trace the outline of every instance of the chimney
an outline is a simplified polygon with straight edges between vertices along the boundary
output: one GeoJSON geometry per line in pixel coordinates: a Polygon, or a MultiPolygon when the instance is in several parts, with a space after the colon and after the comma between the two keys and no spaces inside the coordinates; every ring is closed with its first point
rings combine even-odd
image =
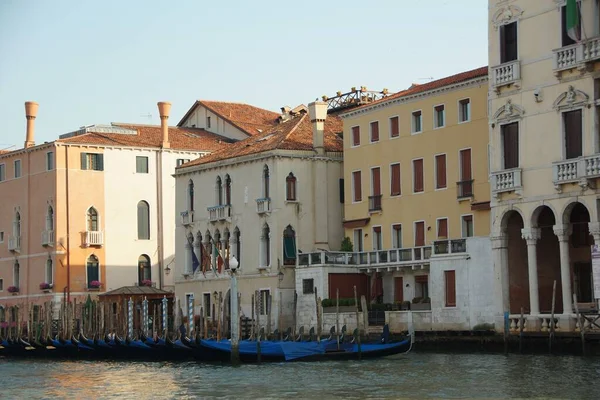
{"type": "Polygon", "coordinates": [[[161,127],[163,139],[162,140],[162,148],[170,148],[169,136],[168,131],[168,120],[170,112],[171,107],[171,103],[167,102],[157,102],[161,123],[161,127]]]}
{"type": "Polygon", "coordinates": [[[318,154],[324,154],[324,128],[325,122],[327,115],[327,103],[320,101],[316,101],[308,104],[309,114],[310,120],[312,124],[313,134],[313,147],[318,154]]]}
{"type": "Polygon", "coordinates": [[[35,119],[37,115],[38,107],[39,107],[38,103],[30,101],[25,102],[25,107],[27,123],[26,139],[24,145],[25,149],[31,147],[35,145],[34,139],[35,123],[35,119]]]}

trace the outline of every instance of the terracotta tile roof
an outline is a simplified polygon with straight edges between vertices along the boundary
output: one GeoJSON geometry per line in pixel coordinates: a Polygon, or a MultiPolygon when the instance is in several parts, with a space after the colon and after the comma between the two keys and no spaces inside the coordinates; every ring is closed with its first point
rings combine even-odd
{"type": "Polygon", "coordinates": [[[201,105],[205,107],[229,122],[251,136],[259,134],[271,128],[277,124],[277,119],[280,114],[275,112],[256,107],[249,104],[201,100],[198,99],[177,125],[181,126],[191,113],[195,110],[197,106],[201,105]]]}
{"type": "MultiPolygon", "coordinates": [[[[229,145],[226,149],[221,150],[192,161],[183,165],[182,168],[214,162],[274,150],[292,150],[309,151],[313,150],[313,136],[312,125],[308,116],[306,114],[296,117],[290,120],[279,124],[268,131],[229,145]]],[[[343,152],[343,140],[338,135],[343,132],[343,123],[340,118],[334,115],[329,115],[326,120],[324,139],[325,150],[329,152],[343,152]]]]}
{"type": "MultiPolygon", "coordinates": [[[[80,135],[58,140],[60,142],[78,144],[87,144],[113,146],[142,147],[149,147],[160,148],[162,143],[162,131],[160,126],[156,125],[140,125],[121,123],[114,123],[111,125],[137,131],[137,135],[133,135],[116,133],[93,132],[93,127],[88,128],[88,132],[80,135]]],[[[183,150],[208,151],[215,151],[223,148],[229,145],[229,139],[213,133],[208,132],[202,129],[169,127],[169,141],[172,149],[183,150]]]]}
{"type": "Polygon", "coordinates": [[[486,66],[475,69],[450,76],[423,84],[414,84],[408,89],[400,91],[394,94],[372,103],[346,111],[349,113],[359,109],[369,107],[375,104],[389,101],[398,98],[412,95],[436,89],[466,81],[476,78],[483,77],[488,75],[488,67],[486,66]]]}

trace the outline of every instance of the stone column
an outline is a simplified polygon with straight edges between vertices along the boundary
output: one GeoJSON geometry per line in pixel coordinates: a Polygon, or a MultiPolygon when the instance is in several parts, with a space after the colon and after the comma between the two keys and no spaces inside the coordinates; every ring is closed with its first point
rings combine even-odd
{"type": "Polygon", "coordinates": [[[500,326],[503,326],[503,312],[510,312],[510,287],[508,265],[508,238],[505,232],[497,232],[492,234],[491,238],[494,267],[495,287],[496,298],[502,300],[496,306],[501,317],[500,326]]]}
{"type": "Polygon", "coordinates": [[[192,246],[189,242],[185,244],[185,260],[184,273],[187,274],[191,274],[191,272],[192,272],[190,267],[192,263],[191,255],[192,247],[192,246]]]}
{"type": "Polygon", "coordinates": [[[566,224],[564,225],[555,225],[553,228],[555,234],[558,238],[559,242],[560,254],[561,280],[563,307],[563,314],[573,314],[572,305],[571,270],[569,248],[569,239],[572,232],[572,228],[570,224],[566,224]]]}
{"type": "Polygon", "coordinates": [[[529,288],[530,302],[530,315],[540,315],[539,302],[539,287],[538,282],[537,259],[537,243],[541,236],[541,232],[539,228],[531,228],[529,229],[522,229],[522,238],[526,240],[527,245],[528,261],[529,288]]]}
{"type": "Polygon", "coordinates": [[[593,236],[594,240],[594,244],[600,246],[600,222],[589,222],[588,225],[589,231],[592,236],[593,236]]]}
{"type": "MultiPolygon", "coordinates": [[[[199,233],[196,237],[196,241],[194,243],[194,255],[195,253],[197,259],[200,264],[198,268],[198,272],[201,272],[202,268],[201,262],[202,258],[201,249],[202,243],[202,239],[200,234],[199,233]]],[[[193,261],[192,263],[192,270],[193,268],[193,261]]]]}

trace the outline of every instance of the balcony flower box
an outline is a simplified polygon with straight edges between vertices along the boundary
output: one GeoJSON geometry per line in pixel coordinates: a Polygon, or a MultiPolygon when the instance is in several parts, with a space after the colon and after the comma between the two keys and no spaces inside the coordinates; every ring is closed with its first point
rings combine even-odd
{"type": "Polygon", "coordinates": [[[102,284],[100,281],[91,281],[88,286],[88,290],[89,290],[93,291],[98,290],[101,288],[102,284]]]}
{"type": "Polygon", "coordinates": [[[18,294],[19,292],[19,288],[15,286],[9,286],[7,289],[8,292],[14,295],[18,294]]]}
{"type": "Polygon", "coordinates": [[[153,282],[150,280],[142,280],[141,285],[142,286],[152,287],[153,286],[153,282]]]}
{"type": "Polygon", "coordinates": [[[52,288],[54,286],[46,282],[41,282],[39,286],[40,290],[41,290],[46,293],[50,292],[50,291],[52,288]]]}
{"type": "Polygon", "coordinates": [[[431,301],[429,297],[424,297],[426,298],[414,298],[412,301],[411,308],[410,306],[411,311],[420,311],[431,310],[431,301]]]}

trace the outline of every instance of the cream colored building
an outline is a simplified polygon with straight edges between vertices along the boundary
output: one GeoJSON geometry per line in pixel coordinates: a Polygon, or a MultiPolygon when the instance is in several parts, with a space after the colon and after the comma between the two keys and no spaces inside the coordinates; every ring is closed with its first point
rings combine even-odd
{"type": "Polygon", "coordinates": [[[556,281],[555,311],[559,316],[558,330],[569,330],[575,327],[573,293],[577,296],[580,309],[591,309],[600,293],[594,292],[591,245],[600,243],[599,206],[600,148],[599,144],[600,58],[599,2],[595,0],[578,0],[581,10],[580,41],[574,41],[567,35],[565,0],[489,0],[490,121],[492,213],[492,231],[498,322],[501,326],[502,312],[511,312],[511,329],[518,329],[518,315],[522,309],[529,315],[525,329],[532,330],[548,327],[552,308],[553,286],[556,281]]]}

